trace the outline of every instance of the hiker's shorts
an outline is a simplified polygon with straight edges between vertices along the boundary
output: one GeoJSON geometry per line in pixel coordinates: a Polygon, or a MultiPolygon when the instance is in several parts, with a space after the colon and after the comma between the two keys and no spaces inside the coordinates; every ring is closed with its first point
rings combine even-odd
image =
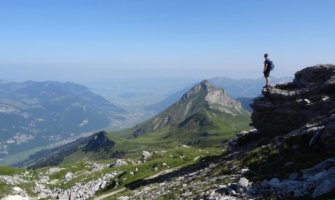
{"type": "Polygon", "coordinates": [[[264,76],[265,77],[269,77],[270,73],[270,70],[267,70],[263,72],[264,76]]]}

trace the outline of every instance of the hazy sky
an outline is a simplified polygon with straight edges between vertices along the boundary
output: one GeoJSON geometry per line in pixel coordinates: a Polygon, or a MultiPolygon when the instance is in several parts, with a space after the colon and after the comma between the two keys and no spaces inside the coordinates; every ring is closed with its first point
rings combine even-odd
{"type": "Polygon", "coordinates": [[[267,51],[277,67],[272,75],[279,77],[284,76],[292,76],[298,69],[320,63],[335,63],[335,19],[335,0],[230,0],[38,0],[0,0],[0,79],[14,80],[45,79],[74,81],[86,79],[99,79],[135,77],[187,77],[208,78],[216,76],[224,76],[236,78],[258,78],[262,76],[263,53],[267,51]]]}

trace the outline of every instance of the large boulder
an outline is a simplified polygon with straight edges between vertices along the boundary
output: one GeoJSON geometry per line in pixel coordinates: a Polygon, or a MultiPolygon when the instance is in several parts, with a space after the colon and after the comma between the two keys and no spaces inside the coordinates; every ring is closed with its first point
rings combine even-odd
{"type": "Polygon", "coordinates": [[[309,67],[297,72],[293,81],[290,83],[279,84],[273,87],[263,89],[262,96],[254,100],[251,106],[253,108],[252,119],[252,125],[263,134],[271,136],[283,135],[306,124],[307,122],[329,113],[331,111],[335,110],[335,65],[319,65],[317,66],[309,67]]]}

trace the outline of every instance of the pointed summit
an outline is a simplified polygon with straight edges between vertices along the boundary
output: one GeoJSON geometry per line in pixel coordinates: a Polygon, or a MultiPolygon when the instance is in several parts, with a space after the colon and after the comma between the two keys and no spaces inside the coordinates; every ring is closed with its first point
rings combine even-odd
{"type": "Polygon", "coordinates": [[[210,87],[214,87],[207,81],[209,80],[203,80],[203,81],[199,83],[193,87],[187,92],[182,96],[181,100],[186,100],[194,96],[195,95],[199,95],[201,93],[207,93],[210,87]]]}
{"type": "MultiPolygon", "coordinates": [[[[223,89],[212,86],[206,79],[196,85],[184,94],[179,101],[172,105],[160,114],[153,118],[154,119],[149,120],[141,125],[137,126],[132,135],[136,137],[145,133],[157,131],[164,128],[179,127],[185,127],[194,118],[198,118],[195,120],[197,124],[195,130],[200,130],[204,123],[202,122],[208,122],[213,128],[215,123],[209,122],[220,115],[225,115],[225,118],[229,118],[244,115],[244,116],[248,115],[246,111],[243,110],[241,104],[237,100],[233,99],[226,94],[223,89]],[[213,118],[210,121],[209,118],[213,118]]],[[[191,129],[187,129],[184,131],[188,131],[191,129]]]]}
{"type": "MultiPolygon", "coordinates": [[[[202,99],[207,102],[207,103],[212,109],[215,105],[217,106],[228,106],[233,107],[237,109],[241,109],[241,105],[240,102],[235,100],[228,96],[224,89],[216,87],[210,84],[208,80],[203,80],[203,81],[196,85],[183,95],[180,101],[191,101],[197,99],[202,99]]],[[[222,108],[221,111],[223,111],[222,108]]],[[[216,108],[219,109],[218,107],[216,108]]]]}

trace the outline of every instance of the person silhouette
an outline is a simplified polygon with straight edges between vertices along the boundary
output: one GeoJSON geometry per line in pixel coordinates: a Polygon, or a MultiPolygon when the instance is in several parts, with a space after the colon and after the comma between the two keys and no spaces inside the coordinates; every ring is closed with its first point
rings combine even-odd
{"type": "Polygon", "coordinates": [[[269,58],[268,60],[268,55],[266,52],[264,55],[264,66],[263,73],[265,78],[266,84],[263,88],[267,88],[270,87],[270,77],[269,79],[271,69],[270,62],[269,58]]]}

